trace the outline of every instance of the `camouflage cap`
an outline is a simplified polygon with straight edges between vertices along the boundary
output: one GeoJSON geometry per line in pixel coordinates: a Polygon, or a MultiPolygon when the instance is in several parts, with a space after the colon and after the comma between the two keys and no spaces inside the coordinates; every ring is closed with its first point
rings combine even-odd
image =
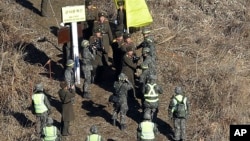
{"type": "Polygon", "coordinates": [[[74,61],[72,59],[69,59],[68,61],[67,59],[66,66],[73,66],[74,65],[74,61]]]}
{"type": "Polygon", "coordinates": [[[119,0],[118,2],[117,0],[117,5],[119,6],[123,6],[124,5],[124,1],[123,0],[119,0]]]}
{"type": "Polygon", "coordinates": [[[89,41],[88,40],[84,40],[81,42],[81,46],[84,47],[88,47],[89,45],[89,41]]]}
{"type": "Polygon", "coordinates": [[[41,83],[39,83],[35,85],[35,90],[38,91],[43,91],[43,84],[41,83]]]}
{"type": "Polygon", "coordinates": [[[129,33],[125,33],[123,36],[124,39],[131,38],[131,34],[129,33]]]}
{"type": "Polygon", "coordinates": [[[116,31],[115,33],[116,37],[120,37],[123,36],[123,32],[121,31],[116,31]]]}
{"type": "Polygon", "coordinates": [[[93,134],[97,134],[98,133],[98,129],[96,125],[92,125],[90,129],[90,132],[93,134]]]}
{"type": "Polygon", "coordinates": [[[47,124],[52,125],[53,123],[53,119],[50,117],[48,117],[47,120],[47,124]]]}

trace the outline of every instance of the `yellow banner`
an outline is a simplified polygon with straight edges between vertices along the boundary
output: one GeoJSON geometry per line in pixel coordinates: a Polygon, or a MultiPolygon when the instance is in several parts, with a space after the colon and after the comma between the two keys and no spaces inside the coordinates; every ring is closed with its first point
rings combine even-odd
{"type": "MultiPolygon", "coordinates": [[[[153,21],[152,17],[150,13],[146,3],[145,0],[125,0],[126,17],[127,23],[127,27],[139,27],[146,26],[152,23],[153,21]]],[[[116,2],[120,0],[114,0],[116,5],[116,7],[118,7],[116,2]]]]}

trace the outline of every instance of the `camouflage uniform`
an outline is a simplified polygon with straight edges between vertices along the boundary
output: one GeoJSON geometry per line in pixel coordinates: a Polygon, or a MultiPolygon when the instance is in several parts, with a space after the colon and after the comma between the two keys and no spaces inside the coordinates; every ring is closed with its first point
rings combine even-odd
{"type": "Polygon", "coordinates": [[[85,3],[86,7],[85,9],[86,15],[86,22],[84,22],[84,27],[85,25],[84,29],[85,28],[83,32],[85,33],[83,35],[85,36],[82,38],[89,40],[90,36],[92,35],[92,31],[94,26],[94,21],[98,19],[98,10],[94,5],[93,7],[92,2],[91,0],[87,0],[85,3]]]}
{"type": "Polygon", "coordinates": [[[113,124],[114,126],[119,112],[120,114],[120,120],[121,130],[123,130],[125,129],[126,119],[125,119],[127,111],[128,111],[127,96],[129,90],[133,88],[133,85],[129,81],[125,75],[126,74],[121,73],[119,76],[119,81],[116,81],[114,84],[114,90],[115,88],[114,96],[118,97],[117,98],[117,101],[114,102],[114,112],[112,117],[113,121],[113,124]]]}
{"type": "Polygon", "coordinates": [[[51,106],[49,101],[46,95],[46,94],[43,89],[43,85],[41,84],[37,84],[34,93],[33,91],[32,100],[32,104],[33,112],[36,116],[37,117],[36,122],[36,132],[41,135],[42,133],[42,128],[46,126],[46,122],[47,118],[50,113],[51,109],[51,106]],[[42,105],[39,103],[43,103],[46,109],[44,112],[40,112],[38,111],[42,108],[36,109],[37,106],[36,105],[37,103],[39,107],[40,106],[42,105]],[[38,99],[40,100],[40,98],[36,99],[38,98],[35,97],[39,97],[43,98],[41,100],[43,101],[38,102],[38,99]]]}
{"type": "Polygon", "coordinates": [[[143,104],[145,109],[144,110],[144,114],[149,114],[151,115],[151,119],[155,121],[157,117],[159,101],[158,95],[163,93],[163,91],[162,87],[157,84],[156,83],[156,75],[150,75],[149,78],[149,82],[147,82],[144,89],[143,88],[144,100],[145,100],[143,104]]]}
{"type": "MultiPolygon", "coordinates": [[[[105,19],[104,21],[98,20],[99,21],[94,21],[94,26],[93,30],[98,29],[98,28],[101,29],[101,32],[103,40],[104,53],[105,65],[108,65],[108,54],[110,50],[110,43],[112,43],[113,39],[113,37],[109,22],[109,21],[105,19]]],[[[99,18],[101,19],[105,18],[105,14],[102,12],[98,14],[99,18]]]]}
{"type": "Polygon", "coordinates": [[[124,1],[121,0],[117,2],[117,3],[119,7],[117,10],[117,26],[116,30],[119,31],[120,31],[124,32],[126,29],[127,28],[126,23],[126,12],[123,6],[124,6],[124,1]]]}
{"type": "Polygon", "coordinates": [[[49,1],[50,0],[42,0],[41,3],[41,15],[45,17],[49,15],[47,15],[48,13],[47,14],[47,9],[49,1]]]}
{"type": "Polygon", "coordinates": [[[124,53],[121,49],[121,45],[123,42],[122,32],[118,31],[117,33],[116,31],[116,39],[114,39],[111,45],[113,52],[113,61],[115,69],[116,69],[115,74],[115,79],[118,80],[118,76],[121,72],[122,66],[122,58],[124,54],[124,53]]]}
{"type": "Polygon", "coordinates": [[[156,75],[156,69],[155,64],[152,58],[149,54],[150,50],[149,48],[143,48],[142,55],[143,53],[143,61],[141,65],[140,66],[141,70],[142,68],[142,74],[140,76],[140,80],[141,88],[144,88],[145,83],[147,82],[147,77],[148,79],[149,75],[156,75]]]}
{"type": "Polygon", "coordinates": [[[175,90],[175,94],[171,99],[169,106],[168,112],[171,119],[173,118],[174,122],[175,137],[175,141],[185,141],[186,137],[186,120],[188,116],[189,106],[189,102],[187,98],[183,93],[181,87],[176,87],[175,90]],[[177,103],[177,100],[180,101],[182,100],[185,105],[186,111],[186,117],[180,118],[176,116],[175,111],[177,103]]]}
{"type": "Polygon", "coordinates": [[[73,69],[74,65],[74,61],[71,59],[69,59],[66,64],[67,67],[64,73],[64,78],[67,83],[67,85],[70,91],[75,91],[75,75],[73,69]]]}
{"type": "Polygon", "coordinates": [[[83,94],[83,97],[88,98],[90,98],[90,94],[88,88],[91,83],[91,73],[93,69],[92,63],[94,60],[95,59],[93,54],[90,52],[89,48],[89,44],[87,40],[83,40],[82,44],[83,48],[82,57],[82,68],[84,76],[83,94]],[[88,43],[84,45],[84,42],[86,42],[88,43]]]}

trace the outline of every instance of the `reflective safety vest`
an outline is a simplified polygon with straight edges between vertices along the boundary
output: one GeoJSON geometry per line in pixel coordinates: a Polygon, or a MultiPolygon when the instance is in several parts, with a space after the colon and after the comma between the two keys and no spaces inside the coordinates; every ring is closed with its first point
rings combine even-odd
{"type": "Polygon", "coordinates": [[[87,136],[87,141],[101,141],[101,136],[97,134],[92,134],[87,136]]]}
{"type": "Polygon", "coordinates": [[[47,126],[43,128],[43,130],[45,137],[44,136],[44,141],[55,141],[57,137],[57,128],[54,126],[47,126]]]}
{"type": "Polygon", "coordinates": [[[42,93],[36,93],[38,94],[33,94],[32,96],[33,104],[34,102],[35,113],[40,114],[46,112],[48,109],[46,105],[44,103],[44,99],[45,95],[42,93]]]}
{"type": "Polygon", "coordinates": [[[154,128],[154,123],[153,123],[149,121],[143,121],[140,125],[142,130],[141,133],[141,139],[149,139],[147,140],[154,139],[155,138],[154,131],[153,132],[154,128]]]}
{"type": "Polygon", "coordinates": [[[173,102],[174,102],[174,105],[173,108],[171,109],[171,112],[173,113],[176,110],[177,107],[176,106],[178,104],[178,101],[181,102],[183,100],[183,102],[185,106],[185,110],[187,110],[187,98],[184,96],[180,94],[176,95],[173,99],[174,101],[173,102]],[[178,101],[177,101],[178,100],[178,101]]]}
{"type": "Polygon", "coordinates": [[[154,87],[158,84],[147,84],[147,87],[148,85],[150,89],[149,89],[148,93],[145,93],[144,95],[145,101],[150,102],[157,102],[159,100],[158,97],[159,94],[155,92],[154,87]]]}

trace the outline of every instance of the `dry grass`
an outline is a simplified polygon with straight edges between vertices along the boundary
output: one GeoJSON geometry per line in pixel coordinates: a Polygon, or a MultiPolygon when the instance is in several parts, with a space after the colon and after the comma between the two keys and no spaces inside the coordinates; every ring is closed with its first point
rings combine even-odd
{"type": "MultiPolygon", "coordinates": [[[[190,99],[191,103],[191,113],[187,131],[188,135],[188,140],[211,141],[215,141],[219,140],[224,141],[228,140],[229,124],[247,124],[250,115],[248,111],[249,103],[249,82],[250,66],[249,62],[250,28],[249,24],[250,18],[249,0],[174,0],[157,0],[159,1],[148,0],[149,7],[154,19],[154,23],[150,26],[157,43],[159,83],[163,85],[165,93],[161,100],[163,102],[159,110],[165,110],[167,106],[169,99],[172,95],[173,89],[176,85],[181,85],[185,88],[186,94],[190,99]]],[[[30,104],[30,96],[34,80],[44,80],[39,73],[47,71],[37,63],[32,65],[23,61],[24,54],[20,51],[27,43],[33,43],[39,36],[36,30],[32,29],[34,21],[31,19],[23,8],[12,0],[0,1],[0,4],[0,76],[0,108],[1,132],[2,140],[29,140],[31,135],[34,131],[32,123],[22,123],[24,127],[21,126],[13,116],[17,113],[28,117],[34,121],[34,118],[27,109],[30,104]]],[[[109,0],[102,4],[95,2],[98,6],[103,8],[108,13],[114,13],[112,0],[109,0]]],[[[139,42],[143,39],[138,35],[135,42],[139,42]]],[[[41,50],[46,50],[46,46],[38,46],[41,50]]],[[[160,112],[160,115],[165,116],[166,112],[160,112]]],[[[165,122],[171,123],[169,119],[165,122]]]]}

